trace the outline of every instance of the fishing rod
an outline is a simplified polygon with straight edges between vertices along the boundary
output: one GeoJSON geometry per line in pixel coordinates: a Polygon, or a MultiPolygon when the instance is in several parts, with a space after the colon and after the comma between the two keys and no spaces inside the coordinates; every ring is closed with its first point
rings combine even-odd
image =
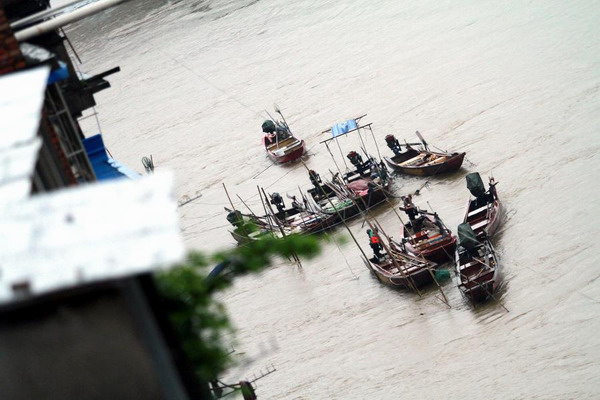
{"type": "Polygon", "coordinates": [[[286,128],[293,137],[293,134],[288,124],[279,107],[275,104],[274,103],[274,108],[275,112],[279,114],[283,120],[283,124],[284,123],[286,128]]]}

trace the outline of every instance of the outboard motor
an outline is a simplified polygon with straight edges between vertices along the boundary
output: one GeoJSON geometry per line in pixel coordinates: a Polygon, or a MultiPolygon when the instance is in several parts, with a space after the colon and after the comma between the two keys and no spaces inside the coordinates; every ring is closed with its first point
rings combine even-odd
{"type": "Polygon", "coordinates": [[[229,223],[235,227],[238,228],[243,224],[243,217],[241,212],[236,210],[234,211],[230,211],[227,216],[226,218],[229,223]]]}
{"type": "Polygon", "coordinates": [[[275,123],[271,120],[265,120],[262,125],[262,131],[265,133],[273,133],[275,132],[277,128],[275,123]]]}
{"type": "Polygon", "coordinates": [[[309,170],[309,178],[313,186],[318,190],[322,183],[322,181],[319,174],[315,171],[313,170],[309,170]]]}
{"type": "Polygon", "coordinates": [[[364,166],[362,157],[355,151],[350,151],[347,156],[347,157],[350,161],[356,168],[358,172],[362,175],[365,169],[364,166]]]}
{"type": "Polygon", "coordinates": [[[388,176],[388,172],[386,164],[382,161],[381,161],[379,165],[379,174],[382,181],[387,181],[388,176]]]}
{"type": "Polygon", "coordinates": [[[303,207],[301,203],[297,200],[296,196],[292,196],[292,204],[291,204],[294,209],[302,211],[303,209],[303,207]]]}
{"type": "Polygon", "coordinates": [[[395,155],[400,155],[402,152],[401,146],[397,139],[396,139],[394,135],[387,135],[385,138],[386,143],[388,147],[392,150],[395,155]]]}
{"type": "Polygon", "coordinates": [[[285,210],[285,206],[284,201],[280,194],[276,192],[270,195],[271,199],[270,203],[276,206],[277,210],[281,213],[285,210]]]}

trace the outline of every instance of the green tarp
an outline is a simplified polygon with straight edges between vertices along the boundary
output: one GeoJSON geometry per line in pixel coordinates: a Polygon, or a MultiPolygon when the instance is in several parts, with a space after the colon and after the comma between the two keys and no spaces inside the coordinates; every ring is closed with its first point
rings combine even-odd
{"type": "Polygon", "coordinates": [[[263,132],[268,133],[272,133],[276,131],[276,125],[273,121],[269,120],[265,120],[262,125],[262,128],[263,132]]]}
{"type": "Polygon", "coordinates": [[[478,172],[473,172],[475,173],[470,173],[466,175],[467,187],[473,196],[480,198],[484,196],[486,191],[484,184],[478,172]]]}
{"type": "Polygon", "coordinates": [[[459,245],[464,248],[468,250],[472,250],[479,246],[480,244],[476,237],[476,234],[468,223],[463,223],[458,226],[458,231],[459,245]]]}

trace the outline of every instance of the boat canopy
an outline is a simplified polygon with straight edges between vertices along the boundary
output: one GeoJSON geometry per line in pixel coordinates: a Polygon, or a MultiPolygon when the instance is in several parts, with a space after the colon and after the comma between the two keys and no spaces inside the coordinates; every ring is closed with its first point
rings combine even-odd
{"type": "Polygon", "coordinates": [[[468,223],[463,223],[458,226],[459,245],[464,248],[468,250],[473,250],[478,247],[480,243],[477,239],[476,234],[468,223]]]}
{"type": "Polygon", "coordinates": [[[486,192],[484,184],[479,173],[478,172],[474,172],[466,175],[467,187],[473,196],[477,198],[482,198],[486,192]]]}
{"type": "Polygon", "coordinates": [[[345,134],[353,130],[359,129],[357,123],[355,119],[349,119],[349,120],[334,125],[331,129],[332,134],[332,138],[345,134]]]}

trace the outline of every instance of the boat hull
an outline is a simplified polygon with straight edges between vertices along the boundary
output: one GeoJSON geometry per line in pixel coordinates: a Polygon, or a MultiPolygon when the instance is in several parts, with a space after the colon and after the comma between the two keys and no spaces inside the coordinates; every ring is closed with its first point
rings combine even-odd
{"type": "Polygon", "coordinates": [[[485,239],[484,246],[486,250],[484,260],[471,257],[462,257],[459,248],[456,252],[456,270],[460,281],[458,286],[464,296],[475,303],[483,302],[493,297],[500,281],[498,261],[493,247],[489,240],[485,239]]]}
{"type": "MultiPolygon", "coordinates": [[[[456,236],[452,235],[452,231],[447,231],[446,235],[441,235],[436,241],[425,247],[419,246],[409,240],[405,243],[406,249],[410,253],[427,259],[428,260],[438,263],[442,263],[453,259],[456,248],[457,240],[456,236]]],[[[402,230],[402,235],[405,239],[411,237],[405,225],[402,230]]],[[[426,218],[430,222],[434,224],[436,219],[428,215],[426,218]]]]}
{"type": "Polygon", "coordinates": [[[299,159],[304,155],[305,149],[305,144],[304,140],[300,140],[300,144],[290,151],[282,155],[278,155],[274,152],[269,150],[266,145],[265,139],[263,137],[263,144],[267,153],[268,157],[274,162],[279,164],[283,164],[295,161],[299,159]]]}
{"type": "Polygon", "coordinates": [[[364,259],[365,263],[378,280],[381,283],[387,286],[396,288],[413,289],[422,287],[430,284],[434,282],[434,270],[439,266],[435,263],[418,259],[406,253],[400,253],[396,250],[392,250],[397,264],[391,264],[389,258],[383,260],[383,263],[373,259],[364,259]],[[396,270],[395,265],[400,267],[401,271],[396,270]]]}
{"type": "Polygon", "coordinates": [[[384,157],[387,164],[395,171],[402,174],[417,176],[431,176],[456,171],[461,167],[466,153],[455,153],[446,161],[439,164],[427,166],[403,166],[394,161],[394,157],[384,157]]]}
{"type": "Polygon", "coordinates": [[[496,232],[497,232],[502,220],[504,213],[504,207],[499,199],[495,199],[493,203],[487,205],[487,209],[479,215],[469,215],[473,212],[475,199],[470,199],[467,204],[467,210],[463,219],[463,223],[469,223],[477,235],[483,235],[484,233],[489,238],[493,237],[496,232]]]}
{"type": "Polygon", "coordinates": [[[437,244],[421,251],[417,249],[408,242],[405,245],[407,250],[413,254],[424,257],[428,260],[438,263],[442,263],[453,259],[456,246],[457,240],[455,236],[450,235],[445,237],[437,244]]]}

